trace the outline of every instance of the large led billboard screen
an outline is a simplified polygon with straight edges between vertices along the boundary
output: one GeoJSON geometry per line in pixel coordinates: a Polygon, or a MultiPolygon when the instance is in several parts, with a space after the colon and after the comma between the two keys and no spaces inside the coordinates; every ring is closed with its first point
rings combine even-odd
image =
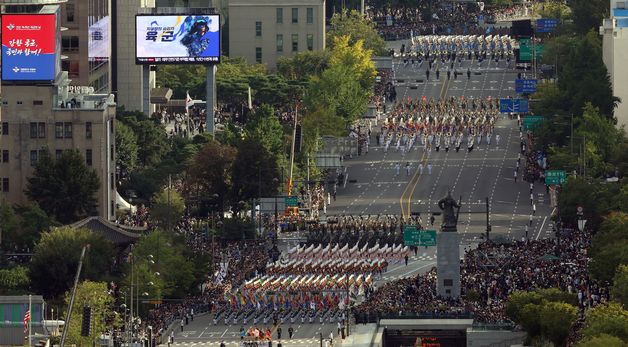
{"type": "Polygon", "coordinates": [[[56,76],[57,35],[55,14],[4,14],[2,18],[2,80],[9,81],[53,81],[56,76]]]}
{"type": "Polygon", "coordinates": [[[220,58],[220,22],[219,15],[137,15],[136,20],[136,64],[161,64],[202,63],[218,63],[220,58]]]}

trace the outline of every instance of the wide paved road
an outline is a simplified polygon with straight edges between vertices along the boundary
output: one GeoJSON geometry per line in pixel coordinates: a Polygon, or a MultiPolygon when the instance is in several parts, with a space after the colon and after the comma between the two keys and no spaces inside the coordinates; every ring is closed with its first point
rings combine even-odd
{"type": "MultiPolygon", "coordinates": [[[[337,190],[337,199],[327,208],[327,215],[351,214],[355,215],[382,214],[401,215],[402,210],[421,213],[424,224],[428,212],[439,211],[436,202],[450,190],[456,199],[462,196],[463,207],[460,212],[459,230],[463,235],[462,250],[472,247],[483,239],[486,227],[485,198],[489,197],[491,212],[492,238],[522,239],[532,211],[528,184],[521,181],[515,183],[513,177],[519,149],[519,131],[515,120],[501,118],[496,125],[496,133],[502,137],[498,146],[494,138],[490,146],[485,141],[468,154],[465,144],[457,154],[455,150],[434,152],[428,157],[417,144],[410,152],[403,155],[392,148],[386,153],[375,144],[376,125],[373,130],[369,152],[361,156],[345,160],[348,176],[346,185],[337,190]],[[423,174],[417,173],[419,161],[433,165],[431,175],[425,167],[423,174]],[[408,161],[412,166],[408,176],[403,168],[408,161]],[[399,162],[402,168],[397,176],[395,166],[399,162]]],[[[394,78],[399,99],[418,98],[424,95],[428,98],[450,97],[481,98],[487,97],[500,98],[514,95],[515,71],[508,68],[505,61],[476,63],[464,61],[455,67],[463,75],[447,80],[446,70],[441,68],[440,80],[435,80],[435,66],[430,73],[430,81],[425,82],[425,66],[405,66],[401,60],[394,60],[394,78]],[[468,67],[473,73],[469,80],[466,74],[468,67]]],[[[209,315],[199,316],[181,332],[177,324],[175,332],[175,346],[218,346],[222,340],[229,346],[238,345],[240,324],[226,325],[220,321],[215,327],[209,315]]],[[[292,340],[286,338],[290,323],[282,324],[283,334],[281,341],[283,346],[319,346],[319,333],[326,339],[332,331],[336,337],[336,322],[292,323],[295,333],[292,340]]],[[[421,248],[409,258],[409,264],[390,264],[389,271],[375,281],[378,286],[388,281],[415,275],[428,270],[436,264],[435,247],[421,248]]],[[[543,186],[536,184],[533,195],[537,210],[529,230],[529,238],[543,238],[549,236],[549,199],[543,186]]],[[[283,242],[282,249],[297,243],[297,239],[283,242]]],[[[436,217],[435,226],[440,224],[440,217],[436,217]]],[[[275,332],[273,346],[278,345],[275,332]]],[[[256,325],[265,329],[269,324],[256,325]]]]}
{"type": "MultiPolygon", "coordinates": [[[[345,160],[348,179],[346,185],[338,190],[337,198],[327,210],[327,215],[342,214],[390,214],[401,215],[402,210],[421,214],[423,222],[427,221],[426,214],[439,210],[436,204],[450,190],[456,199],[462,198],[463,206],[460,212],[459,231],[467,242],[478,242],[483,238],[486,230],[485,199],[489,198],[492,238],[520,239],[524,237],[526,223],[530,239],[547,237],[551,227],[549,220],[549,197],[546,193],[544,185],[536,184],[533,191],[533,200],[537,208],[530,227],[530,215],[532,211],[529,184],[520,180],[516,184],[513,178],[518,156],[520,139],[516,120],[503,117],[496,123],[496,133],[501,136],[500,144],[496,144],[494,135],[490,146],[485,140],[469,154],[463,144],[459,153],[454,150],[427,153],[417,144],[406,155],[391,148],[386,154],[376,145],[375,136],[379,128],[373,125],[370,151],[362,156],[345,160]],[[422,175],[418,171],[419,162],[423,162],[425,168],[422,175]],[[404,169],[406,163],[410,163],[411,169],[408,176],[404,169]],[[401,166],[401,172],[397,176],[395,167],[398,162],[401,166]],[[428,173],[427,164],[432,164],[432,174],[428,173]]],[[[393,65],[395,82],[399,100],[423,97],[447,97],[484,98],[488,96],[499,98],[514,96],[514,81],[517,73],[508,67],[506,61],[484,61],[480,66],[477,61],[456,63],[455,68],[465,74],[448,80],[445,69],[441,68],[440,80],[436,80],[435,67],[431,70],[429,82],[425,82],[426,62],[422,66],[406,64],[397,58],[393,65]],[[466,73],[468,67],[473,73],[469,80],[466,73]]],[[[440,217],[436,217],[436,224],[440,224],[440,217]]]]}

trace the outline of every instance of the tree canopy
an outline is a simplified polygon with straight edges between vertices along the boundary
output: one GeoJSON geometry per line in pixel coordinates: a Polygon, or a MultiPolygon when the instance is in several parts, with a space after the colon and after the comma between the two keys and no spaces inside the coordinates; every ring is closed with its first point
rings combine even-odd
{"type": "Polygon", "coordinates": [[[28,198],[38,204],[48,215],[52,216],[61,223],[66,224],[74,222],[82,218],[96,214],[97,199],[96,194],[100,187],[100,180],[95,170],[87,166],[83,157],[77,150],[65,150],[57,160],[53,160],[49,151],[45,151],[38,161],[32,176],[27,179],[27,186],[25,193],[28,198]]]}
{"type": "Polygon", "coordinates": [[[101,235],[93,233],[86,229],[74,229],[67,227],[61,227],[52,230],[51,232],[43,233],[41,238],[35,247],[30,267],[31,285],[34,291],[41,294],[46,298],[56,298],[65,293],[71,286],[77,269],[82,247],[86,245],[90,245],[83,267],[81,278],[96,280],[102,279],[109,271],[113,261],[113,248],[110,242],[104,239],[101,235]]]}
{"type": "Polygon", "coordinates": [[[350,45],[353,45],[362,40],[365,49],[372,54],[379,55],[386,55],[387,53],[385,41],[379,34],[375,28],[375,23],[369,20],[359,12],[354,10],[350,11],[344,10],[333,15],[330,22],[330,27],[327,33],[327,45],[333,50],[338,42],[338,38],[348,35],[350,45]]]}
{"type": "MultiPolygon", "coordinates": [[[[72,318],[67,328],[68,332],[66,343],[82,346],[99,345],[101,336],[112,325],[119,325],[121,321],[120,317],[117,317],[113,311],[114,299],[108,292],[107,282],[95,282],[87,280],[82,282],[78,285],[72,312],[72,318]],[[81,336],[82,316],[83,307],[88,306],[91,308],[91,332],[90,336],[81,336]]],[[[71,292],[67,292],[65,298],[65,304],[69,306],[71,292]]]]}

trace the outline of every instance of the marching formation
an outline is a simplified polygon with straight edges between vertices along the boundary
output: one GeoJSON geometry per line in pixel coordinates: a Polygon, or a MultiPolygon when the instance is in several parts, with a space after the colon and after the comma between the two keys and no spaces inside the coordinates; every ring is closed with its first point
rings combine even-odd
{"type": "MultiPolygon", "coordinates": [[[[468,151],[472,151],[475,145],[480,145],[484,139],[489,146],[493,138],[494,126],[499,114],[498,100],[488,97],[484,99],[475,99],[453,98],[442,100],[427,99],[423,97],[420,101],[409,99],[405,102],[399,102],[395,104],[389,118],[385,120],[381,130],[382,138],[377,137],[378,144],[382,141],[386,153],[392,143],[396,151],[408,152],[418,140],[427,152],[444,150],[447,152],[452,148],[459,152],[465,138],[468,151]]],[[[499,146],[500,136],[495,135],[495,144],[499,146]]]]}
{"type": "Polygon", "coordinates": [[[492,60],[497,57],[510,59],[513,55],[513,49],[517,48],[517,44],[515,40],[506,35],[428,35],[426,36],[411,36],[410,40],[411,44],[410,49],[401,53],[406,53],[410,56],[415,56],[419,58],[430,59],[430,56],[450,61],[463,59],[465,56],[470,60],[474,54],[475,59],[485,59],[490,55],[492,60]]]}

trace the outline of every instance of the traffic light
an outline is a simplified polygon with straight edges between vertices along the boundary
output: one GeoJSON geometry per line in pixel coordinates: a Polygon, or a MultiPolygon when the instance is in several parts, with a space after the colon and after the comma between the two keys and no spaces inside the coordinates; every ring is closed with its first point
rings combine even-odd
{"type": "Polygon", "coordinates": [[[83,306],[83,313],[81,331],[81,336],[85,337],[90,336],[91,332],[91,307],[87,306],[83,306]]]}
{"type": "Polygon", "coordinates": [[[301,142],[302,136],[301,125],[297,125],[295,131],[295,152],[297,152],[297,153],[301,152],[301,142]]]}

